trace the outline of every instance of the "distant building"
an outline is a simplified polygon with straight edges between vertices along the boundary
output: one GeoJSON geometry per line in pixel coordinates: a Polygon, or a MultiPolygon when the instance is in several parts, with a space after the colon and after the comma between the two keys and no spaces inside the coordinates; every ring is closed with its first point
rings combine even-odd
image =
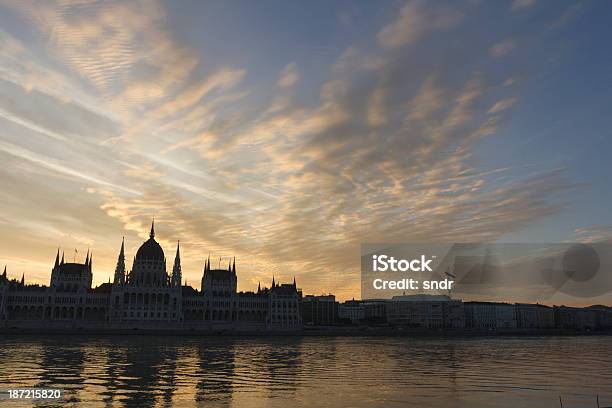
{"type": "Polygon", "coordinates": [[[366,323],[374,325],[381,324],[385,324],[388,322],[387,315],[387,311],[389,302],[388,300],[372,299],[367,299],[360,302],[364,309],[365,314],[364,319],[366,323]]]}
{"type": "Polygon", "coordinates": [[[487,330],[513,329],[517,327],[514,305],[505,303],[485,302],[464,302],[466,327],[474,329],[489,329],[487,330]]]}
{"type": "Polygon", "coordinates": [[[588,330],[594,330],[596,327],[596,314],[595,310],[563,306],[554,306],[554,310],[555,324],[556,328],[561,329],[588,330]]]}
{"type": "Polygon", "coordinates": [[[515,306],[516,319],[518,328],[527,329],[551,329],[555,327],[554,312],[552,307],[539,304],[531,304],[517,303],[515,306]]]}
{"type": "Polygon", "coordinates": [[[365,310],[366,310],[365,306],[361,302],[354,300],[344,302],[344,303],[339,305],[338,310],[338,319],[343,322],[348,322],[354,324],[361,323],[365,321],[366,314],[365,310]]]}
{"type": "Polygon", "coordinates": [[[387,319],[389,324],[410,327],[435,328],[461,328],[465,327],[463,301],[452,299],[445,295],[410,295],[408,296],[395,296],[387,303],[387,319]]]}
{"type": "Polygon", "coordinates": [[[149,239],[141,245],[134,258],[131,270],[127,270],[125,260],[125,246],[122,242],[112,283],[108,282],[92,289],[92,255],[88,252],[84,263],[66,262],[58,250],[52,272],[49,286],[26,285],[24,277],[19,281],[7,279],[6,270],[0,277],[0,327],[45,328],[117,328],[134,329],[141,328],[170,329],[183,328],[209,330],[293,330],[301,328],[302,322],[300,311],[301,295],[295,281],[291,284],[277,284],[273,278],[271,288],[258,288],[257,292],[237,292],[236,261],[230,261],[227,269],[211,269],[210,258],[205,262],[200,291],[182,284],[180,249],[178,244],[171,274],[167,273],[165,253],[155,238],[154,225],[152,224],[149,239]]]}
{"type": "Polygon", "coordinates": [[[302,320],[305,325],[310,325],[323,326],[334,325],[338,323],[338,302],[336,302],[334,295],[315,296],[311,295],[307,295],[302,298],[301,312],[302,314],[302,320]]]}
{"type": "Polygon", "coordinates": [[[595,327],[600,330],[605,329],[612,329],[612,307],[609,307],[601,305],[595,305],[585,308],[595,314],[595,327]]]}

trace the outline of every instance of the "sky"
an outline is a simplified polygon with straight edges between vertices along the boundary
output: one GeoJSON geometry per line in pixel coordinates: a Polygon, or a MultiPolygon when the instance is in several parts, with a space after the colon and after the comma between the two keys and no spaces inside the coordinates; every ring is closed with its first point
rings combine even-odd
{"type": "Polygon", "coordinates": [[[164,249],[170,268],[179,239],[184,280],[199,289],[204,261],[209,255],[224,266],[235,255],[239,290],[254,290],[259,282],[295,280],[306,294],[334,293],[340,300],[360,297],[360,244],[378,242],[554,242],[602,240],[612,236],[610,173],[612,77],[612,4],[604,1],[377,1],[295,2],[279,1],[43,1],[0,1],[0,262],[6,264],[9,276],[47,285],[57,249],[79,262],[92,250],[95,285],[111,279],[123,236],[129,261],[147,236],[154,216],[157,239],[164,249]]]}

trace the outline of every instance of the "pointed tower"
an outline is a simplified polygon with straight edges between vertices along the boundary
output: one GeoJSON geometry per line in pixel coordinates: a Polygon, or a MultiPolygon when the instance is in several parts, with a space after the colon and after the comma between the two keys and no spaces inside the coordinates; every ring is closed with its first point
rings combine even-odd
{"type": "Polygon", "coordinates": [[[4,271],[2,276],[5,280],[7,277],[7,267],[5,264],[4,271]]]}
{"type": "Polygon", "coordinates": [[[275,279],[273,274],[272,287],[273,289],[275,286],[275,279]]]}
{"type": "Polygon", "coordinates": [[[233,259],[232,272],[235,276],[236,274],[236,270],[235,259],[235,255],[233,259]]]}
{"type": "Polygon", "coordinates": [[[258,288],[257,293],[260,293],[261,291],[261,285],[259,281],[258,284],[258,288]]]}
{"type": "Polygon", "coordinates": [[[297,288],[296,284],[296,280],[294,275],[293,285],[295,289],[296,288],[297,288]]]}
{"type": "Polygon", "coordinates": [[[177,248],[173,269],[171,282],[172,286],[181,286],[182,278],[181,270],[180,255],[180,241],[178,241],[177,244],[177,248]]]}
{"type": "Polygon", "coordinates": [[[150,239],[154,239],[155,235],[154,228],[154,219],[153,217],[152,221],[150,233],[150,239]]]}
{"type": "Polygon", "coordinates": [[[21,282],[21,285],[25,285],[25,275],[23,272],[22,276],[20,284],[21,282]]]}
{"type": "Polygon", "coordinates": [[[59,261],[60,263],[59,256],[59,246],[58,248],[55,261],[54,265],[54,269],[59,266],[59,261]]]}
{"type": "Polygon", "coordinates": [[[203,274],[201,280],[201,286],[200,290],[203,292],[204,292],[206,285],[205,283],[207,278],[208,273],[210,270],[210,255],[209,253],[208,257],[205,262],[203,274]]]}
{"type": "Polygon", "coordinates": [[[62,256],[61,260],[60,265],[63,265],[65,263],[64,260],[64,252],[62,252],[62,256]]]}
{"type": "Polygon", "coordinates": [[[125,284],[125,261],[124,240],[123,236],[119,255],[115,271],[114,278],[114,284],[121,285],[125,284]]]}
{"type": "Polygon", "coordinates": [[[85,261],[85,265],[88,266],[89,264],[89,258],[90,254],[89,252],[89,248],[88,248],[85,261]]]}

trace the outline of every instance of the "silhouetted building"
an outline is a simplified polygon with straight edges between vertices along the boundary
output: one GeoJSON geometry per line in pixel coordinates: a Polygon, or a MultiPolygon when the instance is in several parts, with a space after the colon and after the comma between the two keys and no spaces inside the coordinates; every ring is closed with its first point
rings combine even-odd
{"type": "Polygon", "coordinates": [[[551,329],[555,327],[554,312],[552,307],[539,304],[531,304],[517,303],[515,306],[517,328],[526,329],[551,329]]]}
{"type": "Polygon", "coordinates": [[[122,242],[112,283],[105,283],[92,289],[92,255],[88,252],[84,263],[66,263],[58,250],[51,274],[50,286],[26,285],[24,275],[20,281],[9,280],[6,275],[6,267],[0,279],[0,326],[42,328],[139,328],[174,329],[181,328],[211,330],[292,330],[301,328],[300,302],[301,296],[295,281],[291,284],[277,284],[273,278],[271,288],[258,288],[257,292],[237,292],[236,259],[231,260],[227,269],[211,269],[209,258],[205,262],[200,291],[182,284],[182,274],[179,243],[177,247],[171,275],[167,271],[166,258],[163,249],[155,239],[154,225],[152,223],[149,238],[138,249],[130,271],[126,267],[124,242],[122,242]]]}
{"type": "Polygon", "coordinates": [[[563,306],[554,306],[554,310],[555,324],[556,328],[561,329],[586,330],[594,330],[596,327],[596,314],[594,310],[571,307],[563,306]]]}
{"type": "Polygon", "coordinates": [[[595,327],[600,330],[605,329],[612,329],[612,307],[609,307],[601,305],[595,305],[585,308],[595,314],[595,327]]]}
{"type": "Polygon", "coordinates": [[[366,311],[365,313],[366,308],[361,302],[354,300],[347,301],[339,305],[338,310],[338,320],[344,323],[348,323],[357,324],[365,321],[366,311]]]}
{"type": "Polygon", "coordinates": [[[387,317],[389,324],[401,326],[435,329],[449,328],[463,328],[465,325],[463,302],[459,300],[452,299],[445,295],[429,295],[419,294],[415,295],[394,296],[387,304],[387,317]]]}
{"type": "Polygon", "coordinates": [[[388,300],[372,299],[367,299],[360,302],[364,309],[365,314],[364,321],[368,324],[376,325],[379,324],[387,323],[387,318],[388,300]]]}
{"type": "Polygon", "coordinates": [[[328,295],[318,296],[308,295],[302,298],[301,310],[303,323],[306,325],[311,325],[324,326],[337,324],[338,320],[338,302],[336,302],[334,295],[328,295]]]}
{"type": "Polygon", "coordinates": [[[515,310],[514,305],[505,303],[485,302],[464,302],[465,314],[466,328],[495,330],[506,329],[513,329],[517,327],[515,310]]]}

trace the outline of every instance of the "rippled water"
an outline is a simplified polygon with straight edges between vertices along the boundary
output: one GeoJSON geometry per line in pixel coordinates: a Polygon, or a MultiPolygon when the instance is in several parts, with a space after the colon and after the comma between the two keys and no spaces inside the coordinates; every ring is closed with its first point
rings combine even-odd
{"type": "MultiPolygon", "coordinates": [[[[559,394],[566,408],[596,407],[595,398],[599,394],[601,406],[612,406],[612,337],[451,338],[336,338],[294,337],[284,338],[154,337],[132,336],[104,337],[0,337],[0,390],[12,387],[60,387],[66,390],[64,403],[36,403],[37,407],[65,405],[81,407],[213,406],[284,407],[288,406],[417,407],[559,407],[559,394]]],[[[9,406],[20,405],[6,400],[0,403],[9,406]]]]}

